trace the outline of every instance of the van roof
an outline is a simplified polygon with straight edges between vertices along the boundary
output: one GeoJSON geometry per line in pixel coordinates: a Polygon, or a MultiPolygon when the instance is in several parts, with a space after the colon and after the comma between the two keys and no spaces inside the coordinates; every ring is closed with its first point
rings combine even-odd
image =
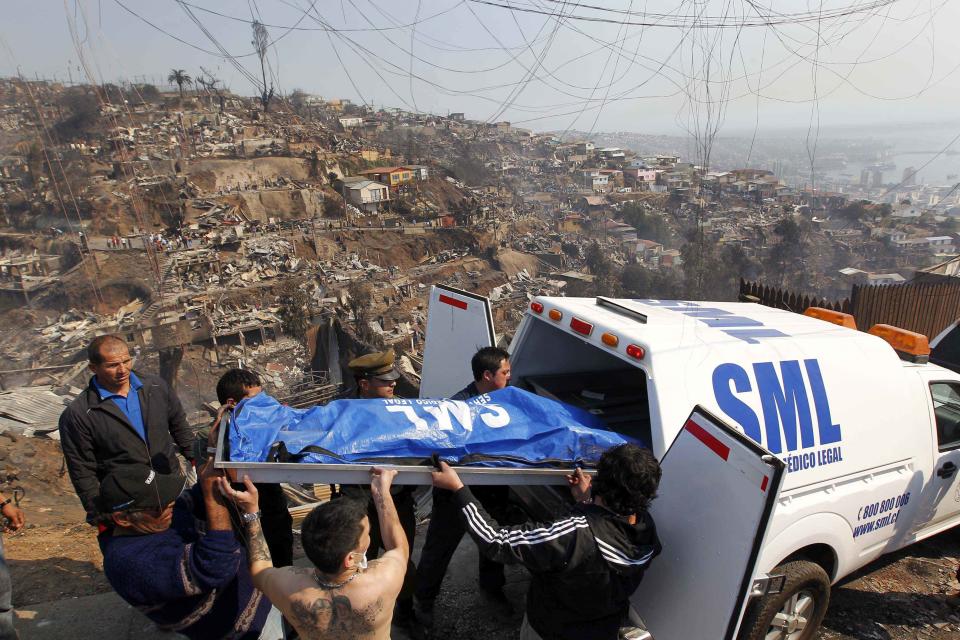
{"type": "Polygon", "coordinates": [[[698,349],[742,349],[749,346],[751,359],[763,356],[766,350],[774,360],[807,356],[829,345],[831,349],[839,347],[836,341],[842,340],[844,350],[859,357],[899,359],[891,347],[881,338],[797,313],[751,303],[602,298],[537,297],[536,301],[544,305],[543,313],[532,315],[573,335],[584,336],[571,328],[570,321],[574,316],[595,326],[588,339],[602,346],[601,334],[608,331],[618,336],[620,345],[616,350],[622,353],[628,343],[638,344],[653,354],[698,349]],[[553,323],[549,318],[549,309],[557,309],[563,313],[562,320],[553,323]]]}

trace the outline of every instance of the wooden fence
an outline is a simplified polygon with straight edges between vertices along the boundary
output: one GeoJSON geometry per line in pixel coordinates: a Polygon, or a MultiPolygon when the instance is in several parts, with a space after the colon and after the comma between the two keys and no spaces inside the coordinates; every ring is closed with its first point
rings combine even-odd
{"type": "Polygon", "coordinates": [[[851,302],[848,298],[841,301],[829,301],[795,293],[776,288],[765,286],[758,282],[747,282],[741,278],[739,296],[741,301],[754,301],[763,305],[795,312],[802,313],[809,307],[820,307],[850,313],[851,302]]]}
{"type": "Polygon", "coordinates": [[[832,302],[803,296],[783,290],[741,280],[740,297],[743,301],[748,296],[758,299],[760,304],[801,313],[810,306],[817,306],[845,312],[853,315],[860,330],[865,331],[877,324],[888,324],[927,335],[931,339],[960,317],[960,278],[945,278],[936,280],[923,280],[901,284],[885,285],[853,285],[850,299],[832,302]]]}

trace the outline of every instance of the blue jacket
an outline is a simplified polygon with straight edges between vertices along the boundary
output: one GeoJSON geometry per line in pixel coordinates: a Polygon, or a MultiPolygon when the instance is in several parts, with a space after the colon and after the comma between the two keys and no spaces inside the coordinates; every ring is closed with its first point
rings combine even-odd
{"type": "Polygon", "coordinates": [[[169,529],[158,534],[114,536],[108,531],[98,537],[104,560],[104,573],[115,591],[126,601],[136,607],[162,629],[178,632],[192,639],[232,638],[254,640],[259,636],[272,605],[253,585],[249,571],[246,551],[232,530],[204,532],[206,517],[201,490],[198,485],[180,496],[175,504],[172,523],[169,529]]]}

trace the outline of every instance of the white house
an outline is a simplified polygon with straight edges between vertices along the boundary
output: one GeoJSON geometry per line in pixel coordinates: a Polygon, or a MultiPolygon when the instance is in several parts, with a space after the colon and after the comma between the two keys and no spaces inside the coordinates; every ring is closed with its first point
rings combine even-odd
{"type": "Polygon", "coordinates": [[[362,180],[360,181],[345,183],[343,188],[346,196],[349,202],[358,208],[369,213],[373,213],[377,211],[381,202],[389,201],[390,197],[389,195],[390,191],[388,186],[382,183],[370,180],[362,180]]]}

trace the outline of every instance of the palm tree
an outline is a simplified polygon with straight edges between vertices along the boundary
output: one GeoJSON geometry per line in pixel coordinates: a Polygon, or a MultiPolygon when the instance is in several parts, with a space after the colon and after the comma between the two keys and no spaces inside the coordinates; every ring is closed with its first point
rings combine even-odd
{"type": "Polygon", "coordinates": [[[188,75],[186,71],[182,69],[172,69],[167,79],[169,83],[175,83],[178,85],[180,96],[181,102],[183,98],[183,84],[192,84],[193,82],[192,78],[188,75]]]}

